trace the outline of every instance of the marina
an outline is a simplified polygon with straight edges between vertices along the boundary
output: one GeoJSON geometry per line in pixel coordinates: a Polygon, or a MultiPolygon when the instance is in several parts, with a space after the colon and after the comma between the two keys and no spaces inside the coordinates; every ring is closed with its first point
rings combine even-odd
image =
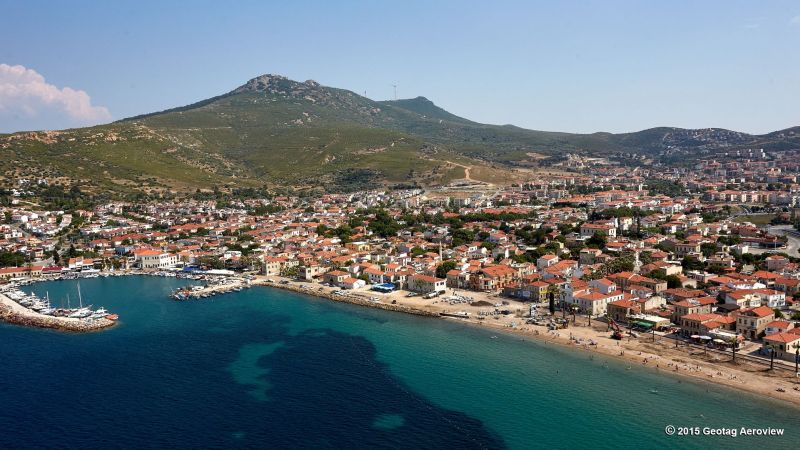
{"type": "Polygon", "coordinates": [[[113,326],[120,316],[110,312],[104,308],[92,309],[92,305],[84,306],[79,284],[78,286],[77,307],[72,307],[68,295],[65,299],[65,303],[58,306],[52,304],[48,293],[43,299],[34,294],[29,294],[20,290],[14,285],[5,285],[0,292],[0,319],[10,323],[21,325],[57,329],[68,331],[93,331],[113,326]]]}

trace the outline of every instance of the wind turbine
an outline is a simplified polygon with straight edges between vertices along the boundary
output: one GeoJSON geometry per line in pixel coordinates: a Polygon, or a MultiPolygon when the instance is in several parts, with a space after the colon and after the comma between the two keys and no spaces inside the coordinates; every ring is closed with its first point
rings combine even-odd
{"type": "Polygon", "coordinates": [[[397,84],[392,84],[391,86],[393,87],[394,91],[394,99],[396,102],[397,98],[397,84]]]}

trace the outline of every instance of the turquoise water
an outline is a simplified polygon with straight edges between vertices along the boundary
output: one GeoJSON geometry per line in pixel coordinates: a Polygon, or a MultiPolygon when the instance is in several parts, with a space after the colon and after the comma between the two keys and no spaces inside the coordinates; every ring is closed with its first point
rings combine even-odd
{"type": "MultiPolygon", "coordinates": [[[[121,314],[121,324],[108,331],[77,335],[0,324],[0,424],[0,448],[32,447],[43,448],[81,447],[280,448],[661,448],[672,445],[684,448],[794,448],[799,436],[800,412],[786,405],[728,389],[667,376],[605,358],[452,322],[352,306],[269,288],[258,288],[198,301],[176,302],[166,299],[169,289],[186,282],[164,278],[124,277],[81,281],[84,300],[121,314]],[[784,437],[668,437],[663,430],[668,425],[695,427],[785,427],[784,437]]],[[[74,280],[33,285],[28,289],[55,300],[77,293],[74,280]]]]}

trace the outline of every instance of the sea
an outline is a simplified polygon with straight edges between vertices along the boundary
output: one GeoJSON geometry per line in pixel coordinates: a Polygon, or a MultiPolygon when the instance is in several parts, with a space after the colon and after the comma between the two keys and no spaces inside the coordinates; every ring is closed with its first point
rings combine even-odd
{"type": "MultiPolygon", "coordinates": [[[[80,280],[83,302],[120,314],[119,325],[103,331],[81,334],[0,324],[0,448],[154,448],[356,449],[367,448],[454,449],[705,448],[796,448],[800,436],[800,410],[788,404],[699,381],[685,379],[599,355],[448,320],[414,316],[340,303],[268,287],[259,287],[200,300],[179,302],[168,299],[169,291],[188,282],[172,278],[132,276],[80,280]],[[741,436],[741,428],[772,428],[784,431],[782,436],[741,436]],[[707,434],[736,429],[736,437],[707,434]]],[[[77,297],[77,281],[53,281],[27,286],[27,291],[49,296],[54,306],[77,297]]]]}

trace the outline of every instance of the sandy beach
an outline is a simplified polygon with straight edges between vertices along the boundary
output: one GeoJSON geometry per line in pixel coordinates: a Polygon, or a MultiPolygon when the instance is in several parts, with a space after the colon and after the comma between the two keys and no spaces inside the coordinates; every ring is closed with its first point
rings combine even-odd
{"type": "Polygon", "coordinates": [[[255,284],[290,290],[337,301],[419,315],[433,316],[512,334],[549,343],[573,348],[577,351],[596,353],[648,368],[666,375],[677,375],[726,386],[800,406],[800,379],[782,362],[776,361],[774,370],[769,370],[768,366],[747,361],[738,352],[736,362],[732,362],[732,355],[706,351],[699,347],[686,345],[683,341],[676,349],[676,341],[660,335],[645,334],[637,338],[627,337],[621,341],[612,339],[607,323],[594,319],[589,327],[588,318],[579,316],[568,328],[551,331],[545,327],[524,323],[531,304],[480,292],[462,291],[457,293],[471,298],[473,302],[487,302],[493,306],[474,306],[465,303],[451,304],[441,297],[426,300],[420,296],[406,297],[407,291],[398,291],[388,294],[381,294],[371,291],[367,287],[351,291],[344,295],[333,294],[338,288],[323,286],[319,283],[299,282],[278,277],[257,277],[255,284]],[[497,309],[508,310],[512,314],[479,316],[480,312],[494,311],[497,303],[503,304],[497,309]],[[444,318],[440,313],[453,313],[462,311],[470,313],[468,318],[444,318]]]}

